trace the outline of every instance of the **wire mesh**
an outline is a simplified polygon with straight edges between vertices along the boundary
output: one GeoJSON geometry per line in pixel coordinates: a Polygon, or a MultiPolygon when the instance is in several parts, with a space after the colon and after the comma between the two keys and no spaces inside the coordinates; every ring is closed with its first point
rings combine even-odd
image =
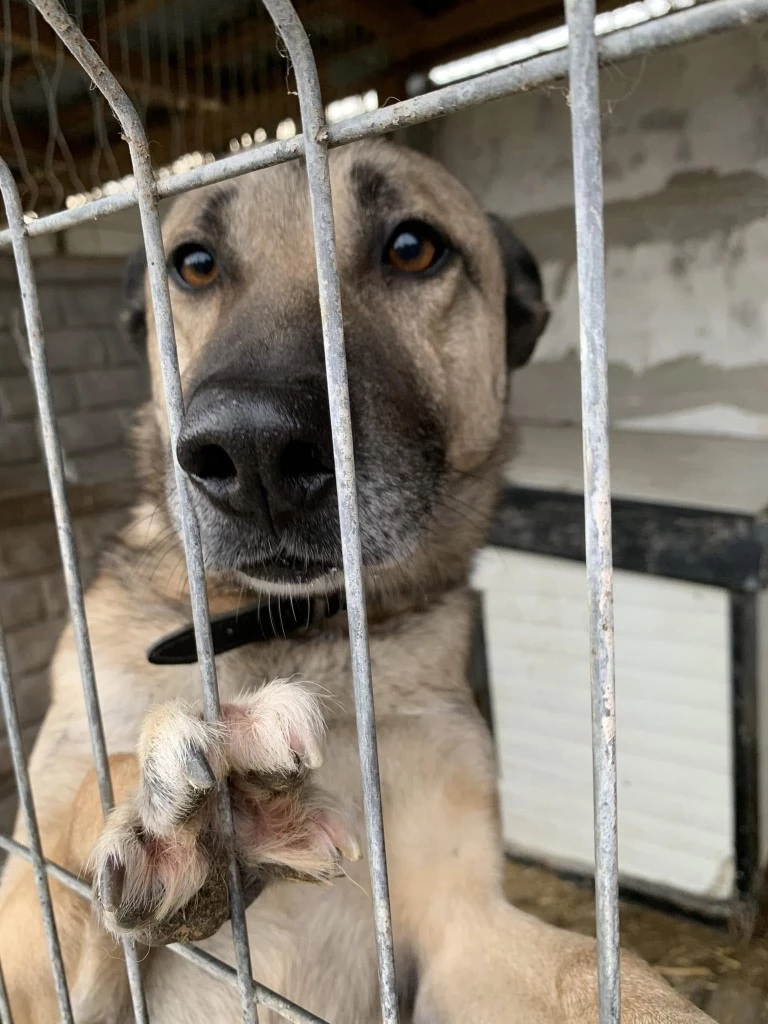
{"type": "MultiPolygon", "coordinates": [[[[582,342],[585,484],[593,700],[599,1008],[600,1024],[620,1021],[612,598],[601,170],[597,69],[600,62],[621,60],[768,17],[768,0],[720,0],[595,41],[593,0],[568,0],[569,51],[548,54],[329,126],[325,122],[316,64],[302,25],[288,0],[263,0],[289,51],[296,75],[305,134],[235,154],[229,158],[156,180],[149,162],[146,137],[139,114],[124,89],[56,0],[34,0],[35,6],[96,85],[120,123],[130,151],[134,178],[132,190],[32,221],[24,220],[19,190],[8,166],[0,161],[0,181],[10,228],[0,234],[0,245],[13,244],[20,280],[45,449],[103,805],[108,809],[112,799],[106,750],[45,360],[45,351],[28,238],[60,230],[94,217],[138,205],[148,260],[150,285],[173,450],[184,412],[157,206],[157,199],[304,155],[307,163],[333,434],[367,833],[378,953],[382,1020],[394,1024],[398,1015],[384,842],[344,344],[327,155],[328,147],[385,133],[564,77],[570,68],[582,342]]],[[[72,1019],[47,882],[48,873],[84,897],[89,887],[66,870],[43,859],[3,641],[0,634],[0,690],[29,845],[0,836],[0,848],[32,861],[43,913],[62,1020],[72,1019]]],[[[225,790],[221,808],[230,843],[230,882],[236,970],[195,946],[169,948],[238,990],[244,1021],[255,1021],[257,1001],[289,1020],[322,1024],[318,1018],[252,979],[241,882],[232,846],[231,810],[225,790]]],[[[181,468],[175,465],[205,714],[212,721],[220,712],[199,532],[181,468]]],[[[3,101],[26,184],[21,140],[7,102],[10,79],[10,35],[6,32],[3,101]]],[[[138,970],[129,947],[127,954],[136,1020],[146,1020],[138,970]]],[[[147,47],[140,58],[146,102],[155,86],[147,47]]],[[[0,1017],[9,1019],[7,994],[0,975],[0,1017]]],[[[122,53],[122,76],[133,75],[129,53],[122,53]]],[[[101,5],[102,30],[111,17],[101,5]]],[[[121,2],[114,17],[126,16],[121,2]]],[[[193,82],[185,77],[185,97],[193,82]]]]}
{"type": "MultiPolygon", "coordinates": [[[[190,0],[67,0],[66,7],[139,111],[155,143],[153,156],[167,172],[192,160],[211,159],[242,145],[252,146],[257,128],[273,139],[280,121],[298,114],[294,90],[284,88],[291,69],[278,45],[274,25],[259,0],[219,0],[214,11],[190,0]]],[[[99,92],[87,89],[71,55],[26,0],[2,0],[3,77],[3,123],[0,127],[0,151],[17,176],[26,212],[45,212],[113,192],[131,168],[117,128],[99,92]]],[[[315,46],[327,61],[331,54],[354,50],[360,29],[342,17],[328,18],[321,2],[306,0],[301,5],[314,27],[315,46]]],[[[363,60],[358,70],[364,79],[366,66],[363,60]]]]}

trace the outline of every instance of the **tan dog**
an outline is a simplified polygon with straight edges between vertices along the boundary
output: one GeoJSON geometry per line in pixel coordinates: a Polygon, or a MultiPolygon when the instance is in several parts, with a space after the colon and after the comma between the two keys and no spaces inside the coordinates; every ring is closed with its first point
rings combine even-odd
{"type": "MultiPolygon", "coordinates": [[[[254,976],[334,1024],[371,1024],[380,1018],[367,865],[359,858],[363,827],[345,614],[320,614],[306,631],[294,620],[283,637],[280,598],[339,594],[340,548],[318,302],[305,172],[298,162],[184,195],[163,226],[187,411],[177,456],[193,482],[215,615],[262,598],[282,625],[258,638],[218,657],[224,724],[212,729],[200,718],[196,667],[147,664],[147,647],[189,621],[174,483],[151,317],[144,318],[144,288],[132,297],[127,324],[147,338],[155,398],[137,430],[143,491],[130,526],[88,594],[88,612],[118,805],[105,828],[101,819],[72,636],[64,636],[53,666],[53,701],[31,762],[47,856],[94,880],[100,924],[82,900],[52,883],[77,1021],[129,1021],[125,972],[113,936],[126,933],[149,945],[142,968],[153,1023],[238,1021],[237,994],[161,947],[170,939],[199,938],[206,949],[232,962],[215,794],[221,780],[232,781],[239,855],[250,900],[248,919],[254,976]],[[328,885],[295,884],[297,879],[334,880],[328,885]]],[[[585,1024],[596,1021],[594,944],[544,925],[504,902],[492,745],[465,681],[472,612],[466,577],[492,514],[506,449],[508,372],[526,361],[547,318],[533,259],[503,226],[491,222],[453,177],[424,157],[379,142],[334,151],[331,165],[348,355],[398,979],[404,1024],[585,1024]]],[[[31,870],[17,861],[7,868],[0,900],[0,956],[18,1024],[57,1019],[31,870]]],[[[692,1024],[706,1020],[636,959],[623,957],[624,1024],[692,1024]]],[[[278,1020],[261,1008],[261,1024],[278,1020]]]]}

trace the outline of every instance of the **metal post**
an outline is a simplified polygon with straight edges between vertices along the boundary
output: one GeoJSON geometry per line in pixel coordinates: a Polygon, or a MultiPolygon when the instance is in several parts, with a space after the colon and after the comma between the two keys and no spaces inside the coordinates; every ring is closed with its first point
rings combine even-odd
{"type": "MultiPolygon", "coordinates": [[[[77,651],[89,730],[102,807],[105,816],[114,804],[108,759],[94,671],[93,659],[85,611],[84,597],[66,488],[63,458],[59,440],[45,350],[42,320],[20,196],[11,172],[6,163],[0,159],[0,185],[11,234],[21,296],[46,464],[73,631],[77,651]]],[[[136,953],[132,943],[126,939],[123,943],[136,1024],[147,1024],[147,1014],[136,953]]]]}
{"type": "Polygon", "coordinates": [[[0,1024],[13,1024],[13,1021],[8,997],[4,977],[0,966],[0,1024]]]}
{"type": "Polygon", "coordinates": [[[316,65],[306,32],[289,0],[263,0],[285,43],[293,65],[299,95],[310,196],[334,456],[345,583],[358,740],[379,975],[382,1018],[385,1024],[398,1024],[398,1010],[374,708],[369,647],[348,384],[327,149],[328,137],[316,65]]]}
{"type": "MultiPolygon", "coordinates": [[[[162,237],[157,209],[157,188],[150,160],[148,143],[139,115],[123,89],[61,5],[55,0],[33,0],[36,7],[71,52],[106,99],[122,128],[129,147],[136,183],[136,191],[147,258],[148,271],[177,489],[181,511],[182,531],[187,564],[192,613],[197,644],[204,715],[209,722],[220,718],[220,706],[212,644],[200,533],[188,492],[186,476],[174,456],[184,410],[162,237]]],[[[230,907],[234,947],[239,979],[242,1012],[245,1024],[257,1024],[257,1015],[250,984],[250,955],[241,878],[234,850],[234,829],[229,791],[224,786],[220,794],[223,837],[228,846],[230,907]]]]}
{"type": "Polygon", "coordinates": [[[597,43],[594,31],[595,0],[565,0],[569,33],[570,93],[574,173],[579,298],[582,417],[584,460],[587,581],[588,587],[594,805],[596,914],[599,1024],[617,1024],[620,1020],[620,972],[614,640],[610,477],[603,210],[603,193],[597,43]]]}
{"type": "Polygon", "coordinates": [[[4,634],[0,623],[0,701],[8,735],[8,741],[22,812],[30,849],[30,856],[42,917],[56,995],[62,1024],[74,1024],[65,971],[44,861],[42,846],[23,746],[23,742],[15,697],[11,680],[4,634]]]}

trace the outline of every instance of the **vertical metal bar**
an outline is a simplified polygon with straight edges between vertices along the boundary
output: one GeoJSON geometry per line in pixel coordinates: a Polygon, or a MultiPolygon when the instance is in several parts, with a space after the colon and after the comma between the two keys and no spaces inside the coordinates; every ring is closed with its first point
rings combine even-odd
{"type": "MultiPolygon", "coordinates": [[[[38,896],[54,983],[62,1024],[73,1024],[73,1017],[61,949],[54,915],[32,792],[26,762],[15,696],[11,680],[4,634],[0,623],[0,702],[6,725],[11,759],[29,844],[34,878],[38,896]]],[[[0,170],[10,174],[5,164],[0,161],[0,170]]],[[[0,180],[5,190],[5,173],[0,180]]],[[[14,193],[17,187],[13,184],[14,193]]]]}
{"type": "Polygon", "coordinates": [[[382,1017],[385,1024],[397,1024],[398,1012],[376,734],[354,460],[347,372],[328,160],[328,136],[316,64],[306,32],[289,0],[262,0],[285,43],[295,72],[301,114],[311,206],[336,476],[358,738],[378,960],[382,1017]]]}
{"type": "MultiPolygon", "coordinates": [[[[174,456],[184,410],[162,237],[157,207],[157,188],[150,160],[147,137],[137,111],[120,85],[57,0],[33,0],[37,8],[64,43],[108,102],[122,129],[130,150],[145,248],[174,467],[175,479],[180,505],[182,532],[187,564],[193,621],[197,643],[204,713],[207,720],[214,721],[220,717],[220,706],[211,634],[200,532],[188,492],[186,476],[174,456]]],[[[250,956],[241,878],[234,850],[234,831],[229,791],[224,787],[221,792],[221,809],[224,837],[228,845],[231,919],[243,1019],[248,1024],[257,1024],[257,1011],[252,997],[250,956]]]]}
{"type": "MultiPolygon", "coordinates": [[[[12,238],[27,335],[47,472],[51,493],[58,539],[84,695],[88,723],[102,807],[105,814],[112,808],[113,798],[108,759],[96,685],[92,653],[86,618],[84,597],[66,488],[63,459],[57,431],[53,398],[46,358],[42,319],[20,197],[11,172],[4,162],[0,160],[0,185],[12,238]]],[[[135,952],[131,943],[126,940],[123,944],[136,1020],[141,1024],[147,1021],[146,1009],[135,952]]]]}
{"type": "Polygon", "coordinates": [[[0,1024],[13,1024],[11,1010],[2,968],[0,966],[0,1024]]]}
{"type": "Polygon", "coordinates": [[[113,797],[96,685],[92,655],[85,612],[83,591],[66,488],[63,460],[57,431],[52,392],[46,359],[42,320],[22,210],[11,173],[4,163],[0,163],[0,185],[13,238],[13,250],[16,263],[40,422],[46,466],[52,498],[56,527],[85,697],[89,728],[93,746],[101,801],[105,810],[111,809],[113,797]]]}
{"type": "Polygon", "coordinates": [[[599,1024],[617,1024],[620,1020],[620,975],[614,641],[610,479],[602,168],[597,39],[594,32],[595,0],[565,0],[569,37],[570,97],[574,174],[580,326],[581,379],[585,494],[586,550],[589,616],[596,881],[596,918],[598,969],[599,1024]]]}

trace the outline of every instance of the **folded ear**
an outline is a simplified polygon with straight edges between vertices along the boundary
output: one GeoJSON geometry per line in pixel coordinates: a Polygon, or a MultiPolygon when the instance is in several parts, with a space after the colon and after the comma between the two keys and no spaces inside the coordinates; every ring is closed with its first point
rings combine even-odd
{"type": "Polygon", "coordinates": [[[145,250],[142,244],[127,260],[123,276],[123,289],[124,303],[119,315],[120,328],[131,343],[142,350],[146,349],[147,331],[144,283],[147,264],[145,250]]]}
{"type": "Polygon", "coordinates": [[[538,267],[532,255],[503,220],[491,213],[489,220],[499,246],[504,268],[506,287],[507,355],[508,369],[513,370],[526,364],[533,353],[537,341],[549,319],[549,310],[544,300],[542,283],[538,267]]]}

